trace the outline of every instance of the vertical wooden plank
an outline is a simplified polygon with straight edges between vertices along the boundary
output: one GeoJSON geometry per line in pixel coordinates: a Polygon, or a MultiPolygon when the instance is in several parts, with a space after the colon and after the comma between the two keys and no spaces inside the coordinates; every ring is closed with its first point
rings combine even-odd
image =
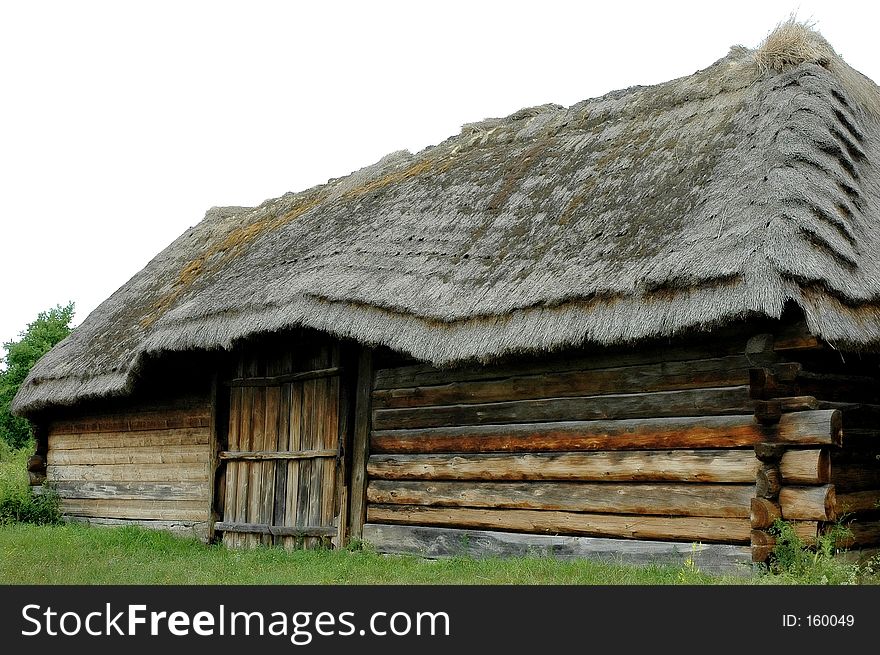
{"type": "MultiPolygon", "coordinates": [[[[227,462],[226,481],[226,495],[224,511],[224,522],[238,522],[237,505],[239,462],[227,462]]],[[[239,436],[241,405],[241,396],[242,388],[233,386],[230,390],[230,405],[228,427],[228,446],[230,450],[239,450],[239,436]]],[[[233,533],[225,532],[223,536],[223,543],[228,547],[233,547],[236,541],[233,533]]]]}
{"type": "MultiPolygon", "coordinates": [[[[252,432],[251,427],[251,421],[253,389],[249,388],[243,388],[240,395],[238,439],[239,448],[248,451],[251,447],[252,432]]],[[[249,462],[239,461],[238,466],[236,501],[236,522],[247,522],[247,502],[249,471],[249,462]]],[[[238,376],[242,377],[250,373],[250,368],[247,357],[242,355],[239,365],[238,376]]],[[[234,533],[233,545],[238,548],[247,546],[247,536],[240,533],[234,533]]]]}
{"type": "MultiPolygon", "coordinates": [[[[265,424],[265,450],[279,450],[280,433],[279,426],[279,421],[281,401],[281,386],[266,387],[265,424]]],[[[276,467],[281,467],[275,461],[267,461],[262,463],[261,487],[260,491],[261,505],[261,516],[266,524],[272,524],[274,519],[274,510],[276,467]]],[[[274,545],[274,538],[270,535],[264,535],[264,542],[268,545],[274,545]]]]}
{"type": "Polygon", "coordinates": [[[221,434],[218,424],[218,376],[216,372],[212,376],[210,391],[210,421],[209,425],[210,443],[209,477],[208,528],[207,538],[209,543],[214,539],[214,523],[221,519],[225,497],[225,464],[222,472],[220,468],[219,452],[222,446],[226,446],[227,439],[225,433],[221,434]],[[223,444],[219,443],[222,438],[223,444]]]}
{"type": "Polygon", "coordinates": [[[371,406],[371,394],[373,382],[372,350],[362,346],[359,356],[356,388],[355,393],[355,414],[353,432],[350,496],[349,529],[352,538],[362,539],[366,510],[366,467],[368,458],[371,406]]]}
{"type": "MultiPolygon", "coordinates": [[[[312,434],[313,440],[311,448],[322,449],[325,440],[327,404],[327,378],[315,379],[315,394],[313,399],[312,424],[312,434]]],[[[323,470],[324,462],[319,459],[311,461],[310,482],[309,481],[310,493],[307,524],[313,526],[322,525],[321,519],[323,482],[323,470]]],[[[309,538],[306,546],[314,549],[320,545],[320,538],[309,538]]]]}
{"type": "MultiPolygon", "coordinates": [[[[273,512],[273,525],[285,525],[287,492],[288,464],[280,460],[275,466],[275,474],[273,512]]],[[[291,384],[285,384],[280,389],[278,440],[278,450],[289,450],[290,428],[290,420],[291,384]]],[[[285,537],[279,537],[274,540],[275,545],[284,545],[285,537]]]]}
{"type": "MultiPolygon", "coordinates": [[[[289,449],[294,450],[302,450],[302,416],[303,394],[303,383],[295,383],[291,385],[290,398],[289,431],[289,449]]],[[[299,486],[300,462],[292,459],[287,465],[287,482],[284,525],[289,526],[302,525],[298,521],[299,495],[299,486]]],[[[289,549],[296,547],[296,540],[292,537],[284,537],[284,546],[289,549]]]]}
{"type": "MultiPolygon", "coordinates": [[[[302,419],[301,444],[301,449],[313,449],[315,441],[314,434],[315,430],[314,413],[317,380],[308,380],[303,382],[303,390],[301,410],[302,419]]],[[[311,500],[311,479],[314,460],[304,459],[299,461],[298,482],[298,493],[296,517],[296,525],[300,527],[308,525],[311,500]]],[[[312,542],[309,538],[303,538],[304,547],[310,547],[312,542]]]]}
{"type": "MultiPolygon", "coordinates": [[[[340,379],[337,375],[325,380],[326,398],[325,396],[324,433],[323,448],[330,449],[338,449],[339,401],[339,391],[340,379]]],[[[337,463],[336,459],[325,458],[320,460],[323,471],[320,517],[320,525],[327,526],[333,525],[336,496],[336,471],[337,463]]]]}
{"type": "Polygon", "coordinates": [[[337,402],[337,441],[340,455],[335,462],[335,499],[333,511],[337,526],[336,547],[342,547],[346,542],[348,530],[348,465],[350,446],[350,394],[349,390],[350,358],[346,357],[343,363],[343,377],[339,378],[337,402]]]}
{"type": "MultiPolygon", "coordinates": [[[[249,523],[262,524],[267,523],[262,514],[261,493],[263,462],[250,462],[249,471],[248,510],[247,515],[249,523]]],[[[253,390],[253,401],[251,422],[252,430],[252,450],[266,450],[265,408],[266,400],[266,387],[258,387],[253,390]]],[[[248,534],[248,545],[252,547],[261,544],[265,535],[248,534]]]]}

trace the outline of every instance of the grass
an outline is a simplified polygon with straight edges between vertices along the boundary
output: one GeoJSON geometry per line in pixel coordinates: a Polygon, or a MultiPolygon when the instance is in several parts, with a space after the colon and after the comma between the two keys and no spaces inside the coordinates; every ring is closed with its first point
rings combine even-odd
{"type": "MultiPolygon", "coordinates": [[[[646,585],[791,584],[817,582],[808,572],[747,578],[711,576],[690,565],[638,567],[580,560],[564,561],[541,557],[471,559],[462,557],[432,561],[413,556],[383,556],[367,548],[348,550],[317,550],[288,552],[278,548],[259,548],[251,550],[230,550],[220,545],[207,546],[198,541],[135,527],[109,528],[73,524],[47,525],[8,521],[0,526],[0,584],[236,584],[393,584],[646,585]]],[[[0,499],[28,494],[25,468],[28,450],[11,451],[0,444],[0,499]]]]}

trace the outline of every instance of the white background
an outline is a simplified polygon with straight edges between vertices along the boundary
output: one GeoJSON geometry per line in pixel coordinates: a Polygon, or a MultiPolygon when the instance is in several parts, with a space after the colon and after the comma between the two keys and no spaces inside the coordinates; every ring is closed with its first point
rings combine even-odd
{"type": "Polygon", "coordinates": [[[495,1],[379,2],[166,1],[134,2],[0,0],[0,344],[14,338],[39,311],[73,299],[77,305],[76,324],[214,205],[252,205],[344,175],[401,148],[415,152],[457,133],[463,123],[509,114],[521,108],[551,102],[567,105],[626,86],[663,82],[709,66],[735,43],[753,47],[792,12],[813,23],[852,66],[880,81],[880,50],[877,46],[878,4],[846,1],[631,2],[495,1]]]}

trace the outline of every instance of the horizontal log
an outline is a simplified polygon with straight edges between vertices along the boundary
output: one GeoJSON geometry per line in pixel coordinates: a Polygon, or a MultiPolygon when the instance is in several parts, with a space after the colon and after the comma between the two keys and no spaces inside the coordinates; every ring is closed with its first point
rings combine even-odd
{"type": "Polygon", "coordinates": [[[255,534],[262,534],[276,536],[303,537],[331,537],[337,535],[338,527],[329,526],[278,526],[272,525],[229,522],[217,522],[214,526],[215,531],[255,534]]]}
{"type": "Polygon", "coordinates": [[[751,545],[751,558],[754,563],[761,563],[765,562],[769,559],[773,552],[775,545],[751,545]]]}
{"type": "Polygon", "coordinates": [[[759,400],[769,400],[779,397],[790,397],[800,395],[794,382],[797,376],[802,369],[801,365],[797,363],[780,363],[767,367],[754,367],[749,370],[749,382],[752,398],[759,400]]]}
{"type": "Polygon", "coordinates": [[[837,409],[841,411],[844,427],[849,435],[849,430],[858,429],[880,430],[880,405],[865,403],[819,401],[819,409],[837,409]]]}
{"type": "Polygon", "coordinates": [[[581,371],[519,376],[501,379],[466,382],[452,382],[447,384],[373,391],[373,405],[376,409],[500,402],[532,399],[664,391],[746,385],[749,379],[748,371],[751,365],[744,354],[716,359],[662,363],[639,366],[592,370],[587,374],[581,371]]]}
{"type": "Polygon", "coordinates": [[[27,471],[29,484],[31,486],[38,486],[42,485],[46,482],[47,478],[46,472],[38,471],[27,471]]]}
{"type": "Polygon", "coordinates": [[[876,546],[880,546],[880,521],[852,521],[845,526],[849,532],[848,536],[838,539],[836,543],[840,547],[851,548],[856,547],[860,548],[876,546]]]}
{"type": "Polygon", "coordinates": [[[370,503],[434,506],[550,510],[620,514],[645,514],[667,516],[748,517],[753,487],[748,485],[668,484],[631,484],[563,482],[503,482],[413,481],[373,480],[368,484],[367,499],[370,503]]]}
{"type": "Polygon", "coordinates": [[[208,520],[210,513],[209,503],[202,501],[177,500],[171,501],[151,500],[109,499],[78,499],[62,498],[60,505],[62,514],[106,518],[168,520],[182,520],[203,521],[208,520]]]}
{"type": "Polygon", "coordinates": [[[602,350],[578,355],[570,353],[560,356],[545,355],[535,359],[517,358],[513,361],[499,364],[455,367],[440,369],[428,364],[417,364],[376,370],[374,388],[378,390],[438,385],[456,381],[471,381],[515,377],[533,374],[573,371],[585,371],[632,366],[713,359],[742,354],[745,350],[748,336],[740,331],[722,331],[713,334],[711,338],[699,344],[693,338],[677,345],[666,343],[649,344],[637,349],[602,350]]]}
{"type": "Polygon", "coordinates": [[[763,498],[756,498],[750,499],[750,524],[753,529],[766,529],[772,526],[775,521],[782,518],[782,513],[781,508],[777,502],[763,498]]]}
{"type": "Polygon", "coordinates": [[[119,415],[108,415],[90,418],[56,421],[52,422],[49,427],[49,435],[80,435],[98,433],[110,433],[148,431],[205,427],[210,427],[210,404],[189,409],[173,409],[144,413],[135,412],[119,415]]]}
{"type": "Polygon", "coordinates": [[[770,463],[778,465],[779,461],[786,450],[790,448],[787,444],[773,443],[761,443],[755,444],[754,450],[756,458],[762,462],[766,463],[770,463]]]}
{"type": "Polygon", "coordinates": [[[74,499],[107,499],[111,498],[124,499],[185,500],[202,500],[207,502],[210,497],[209,485],[207,479],[199,481],[148,482],[104,482],[62,481],[54,483],[54,487],[60,497],[74,499]]]}
{"type": "Polygon", "coordinates": [[[753,406],[747,386],[678,391],[561,398],[551,398],[482,404],[471,404],[376,410],[373,414],[373,429],[398,429],[474,425],[561,421],[745,414],[752,412],[753,406]]]}
{"type": "Polygon", "coordinates": [[[750,542],[752,546],[774,546],[776,542],[776,538],[769,530],[753,529],[750,532],[750,542]]]}
{"type": "Polygon", "coordinates": [[[211,432],[205,426],[196,428],[180,428],[149,431],[127,432],[112,432],[85,434],[49,434],[49,450],[97,449],[195,445],[210,444],[211,432]]]}
{"type": "Polygon", "coordinates": [[[876,450],[855,450],[846,449],[839,451],[830,452],[831,462],[831,481],[838,493],[876,489],[880,489],[880,461],[876,456],[876,450]]]}
{"type": "Polygon", "coordinates": [[[121,448],[102,448],[67,450],[51,449],[48,454],[48,464],[54,466],[74,465],[153,464],[173,464],[202,463],[208,461],[210,454],[208,443],[199,445],[137,447],[121,448]]]}
{"type": "Polygon", "coordinates": [[[688,562],[702,572],[731,575],[749,575],[750,571],[748,547],[725,544],[710,544],[690,542],[669,542],[555,535],[542,535],[481,530],[401,525],[368,524],[363,527],[363,538],[376,552],[390,554],[411,554],[429,558],[464,557],[480,558],[491,557],[547,557],[555,559],[586,559],[645,566],[652,565],[681,566],[688,562]]]}
{"type": "Polygon", "coordinates": [[[877,379],[871,376],[836,373],[816,373],[805,370],[800,363],[786,363],[760,368],[755,368],[750,371],[750,385],[752,389],[752,397],[756,399],[768,400],[779,397],[804,396],[811,396],[820,401],[827,401],[853,403],[880,403],[880,393],[877,389],[877,379]]]}
{"type": "Polygon", "coordinates": [[[783,414],[777,425],[777,431],[772,441],[794,445],[841,445],[843,436],[842,423],[842,414],[837,410],[817,410],[783,414]]]}
{"type": "MultiPolygon", "coordinates": [[[[814,545],[816,542],[820,524],[818,521],[804,521],[796,520],[787,522],[794,532],[797,537],[806,545],[814,545]]],[[[750,538],[752,546],[767,546],[774,547],[777,542],[776,536],[769,530],[752,529],[750,538]]]]}
{"type": "Polygon", "coordinates": [[[450,455],[446,454],[417,454],[371,455],[367,467],[368,477],[382,479],[461,480],[568,480],[591,481],[649,481],[747,483],[754,483],[758,462],[750,450],[732,450],[629,451],[601,452],[450,455]]]}
{"type": "Polygon", "coordinates": [[[203,464],[188,464],[170,465],[164,464],[73,466],[47,466],[47,480],[52,481],[112,481],[127,482],[150,481],[163,482],[181,480],[206,480],[209,476],[209,467],[207,461],[203,464]]]}
{"type": "Polygon", "coordinates": [[[821,486],[783,486],[779,493],[779,500],[784,520],[807,520],[830,521],[835,520],[835,491],[833,485],[823,485],[821,486]]]}
{"type": "Polygon", "coordinates": [[[290,460],[324,458],[332,458],[338,455],[337,449],[312,449],[310,450],[282,451],[221,451],[219,454],[219,459],[224,460],[252,460],[257,461],[290,460]]]}
{"type": "Polygon", "coordinates": [[[818,400],[811,396],[796,396],[790,397],[775,398],[770,400],[753,400],[755,408],[755,416],[760,420],[766,422],[773,422],[778,421],[782,414],[791,412],[815,410],[820,408],[820,404],[818,400]]]}
{"type": "Polygon", "coordinates": [[[806,450],[789,450],[783,454],[780,463],[780,472],[785,484],[821,485],[830,482],[831,476],[831,457],[827,449],[808,449],[806,450]]]}
{"type": "Polygon", "coordinates": [[[541,533],[606,536],[640,539],[683,540],[704,542],[749,543],[749,519],[731,518],[684,517],[670,517],[575,513],[562,511],[449,508],[368,504],[367,520],[372,523],[384,523],[447,527],[459,527],[541,533]]]}
{"type": "Polygon", "coordinates": [[[228,387],[258,387],[279,386],[290,383],[322,378],[332,377],[341,375],[343,370],[340,366],[316,370],[300,372],[274,376],[262,377],[253,377],[237,378],[226,381],[223,384],[228,387]]]}
{"type": "Polygon", "coordinates": [[[115,519],[96,517],[66,516],[62,518],[65,522],[104,527],[139,526],[143,528],[170,532],[178,536],[195,538],[207,543],[209,537],[209,521],[167,520],[121,519],[115,519]]]}
{"type": "Polygon", "coordinates": [[[370,449],[373,453],[502,452],[559,451],[742,447],[765,441],[775,441],[802,444],[830,443],[839,436],[840,413],[830,410],[786,414],[775,427],[762,426],[751,415],[620,420],[616,421],[582,421],[401,430],[377,430],[372,433],[370,449]]]}
{"type": "Polygon", "coordinates": [[[835,515],[839,517],[854,513],[874,511],[880,510],[880,489],[872,489],[863,491],[844,493],[836,495],[835,509],[835,515]]]}

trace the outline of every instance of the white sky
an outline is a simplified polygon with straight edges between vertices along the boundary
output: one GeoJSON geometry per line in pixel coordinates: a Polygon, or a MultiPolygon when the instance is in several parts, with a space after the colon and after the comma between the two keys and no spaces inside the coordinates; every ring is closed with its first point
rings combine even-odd
{"type": "Polygon", "coordinates": [[[632,2],[495,1],[381,2],[164,1],[136,2],[0,0],[0,344],[14,338],[41,311],[72,299],[77,304],[76,324],[142,267],[149,259],[216,205],[250,205],[342,176],[399,149],[420,150],[458,132],[463,123],[509,114],[521,108],[551,102],[567,105],[626,86],[663,82],[709,66],[737,42],[752,47],[793,11],[812,22],[851,65],[880,82],[880,51],[877,47],[878,4],[846,1],[632,2]]]}

